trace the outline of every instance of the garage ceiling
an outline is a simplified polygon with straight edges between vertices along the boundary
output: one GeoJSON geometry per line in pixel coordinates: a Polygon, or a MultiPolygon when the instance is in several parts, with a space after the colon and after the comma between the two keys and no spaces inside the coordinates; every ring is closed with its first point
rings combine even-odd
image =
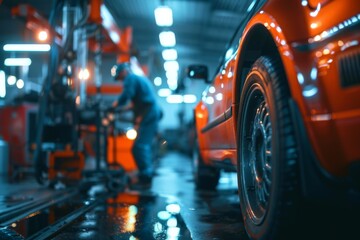
{"type": "Polygon", "coordinates": [[[118,1],[108,0],[104,1],[120,26],[125,26],[129,25],[133,27],[133,32],[134,42],[144,57],[154,54],[161,58],[162,47],[159,43],[159,34],[163,29],[155,25],[154,16],[154,9],[162,4],[169,6],[173,11],[174,24],[169,29],[176,34],[176,48],[178,52],[178,59],[179,63],[182,68],[191,63],[206,63],[212,66],[216,66],[220,57],[225,52],[225,47],[232,35],[236,27],[240,23],[246,12],[248,7],[252,0],[168,0],[162,2],[158,0],[151,1],[147,0],[118,1]]]}
{"type": "MultiPolygon", "coordinates": [[[[192,63],[204,63],[208,65],[212,71],[217,65],[219,59],[225,50],[225,47],[235,29],[245,15],[249,6],[253,0],[169,0],[162,1],[157,0],[104,0],[105,4],[113,16],[120,28],[130,25],[133,29],[133,44],[139,53],[139,59],[141,63],[150,65],[151,69],[156,69],[161,70],[163,62],[161,55],[163,48],[159,42],[159,33],[163,30],[172,30],[176,35],[176,48],[178,52],[178,60],[181,69],[192,63]],[[155,24],[154,13],[154,9],[162,5],[168,5],[173,11],[174,24],[168,28],[163,28],[159,27],[155,24]]],[[[2,33],[0,37],[0,42],[7,42],[6,38],[15,32],[17,28],[8,28],[4,36],[4,27],[8,25],[7,20],[11,18],[8,9],[20,3],[27,3],[33,6],[46,16],[49,14],[52,1],[46,0],[4,0],[0,7],[0,25],[2,33]]]]}

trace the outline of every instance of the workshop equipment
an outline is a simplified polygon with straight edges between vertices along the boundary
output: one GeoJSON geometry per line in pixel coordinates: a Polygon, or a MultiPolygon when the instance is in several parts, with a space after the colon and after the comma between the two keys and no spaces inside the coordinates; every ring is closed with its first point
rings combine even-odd
{"type": "Polygon", "coordinates": [[[64,151],[57,151],[50,153],[48,171],[48,178],[50,182],[55,182],[55,180],[58,180],[69,185],[70,184],[78,183],[81,180],[82,174],[85,164],[84,154],[81,152],[74,152],[70,150],[66,150],[64,151]]]}
{"type": "Polygon", "coordinates": [[[23,172],[33,172],[32,156],[33,154],[33,144],[35,143],[36,127],[36,116],[38,109],[36,104],[24,103],[17,105],[8,105],[0,108],[0,134],[7,143],[9,150],[8,154],[9,160],[7,173],[9,180],[14,180],[20,176],[23,172]]]}
{"type": "MultiPolygon", "coordinates": [[[[100,55],[104,52],[116,53],[119,61],[130,61],[130,49],[132,38],[132,28],[119,29],[101,0],[56,0],[53,4],[48,20],[32,7],[24,3],[12,8],[12,14],[26,20],[26,25],[30,30],[45,29],[50,33],[51,45],[48,64],[48,74],[44,80],[38,106],[36,135],[33,162],[37,181],[41,184],[49,183],[53,185],[60,179],[72,182],[83,177],[87,178],[92,174],[98,178],[110,179],[108,174],[112,175],[113,169],[100,169],[100,163],[104,158],[103,153],[106,153],[106,147],[101,139],[105,132],[101,123],[101,110],[95,107],[96,117],[95,121],[96,129],[96,169],[91,173],[84,173],[84,153],[80,137],[82,127],[81,116],[82,112],[87,111],[86,107],[88,99],[86,90],[89,82],[93,82],[97,90],[101,88],[102,83],[100,71],[102,62],[100,55]],[[92,64],[88,64],[88,56],[90,52],[94,55],[92,64]],[[119,38],[113,39],[111,33],[116,33],[119,38]],[[55,29],[62,29],[61,34],[55,29]],[[93,65],[93,69],[87,69],[93,65]]],[[[120,165],[114,174],[123,173],[123,169],[120,165]]],[[[98,91],[96,97],[100,95],[98,91]]]]}
{"type": "Polygon", "coordinates": [[[121,133],[123,134],[115,134],[109,135],[107,141],[108,141],[107,150],[107,160],[109,165],[119,165],[123,167],[126,172],[130,172],[138,170],[134,159],[131,152],[132,146],[134,142],[134,141],[128,138],[125,133],[121,133]]]}
{"type": "Polygon", "coordinates": [[[2,177],[7,175],[9,162],[8,155],[8,145],[6,141],[0,136],[0,176],[2,177]]]}

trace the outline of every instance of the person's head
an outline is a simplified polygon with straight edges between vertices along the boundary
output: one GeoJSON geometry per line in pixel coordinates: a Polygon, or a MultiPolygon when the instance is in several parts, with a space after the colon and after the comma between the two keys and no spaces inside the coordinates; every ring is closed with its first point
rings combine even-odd
{"type": "Polygon", "coordinates": [[[124,80],[127,75],[128,75],[130,70],[130,66],[128,62],[122,62],[124,63],[119,63],[114,66],[111,71],[112,75],[113,76],[115,81],[122,80],[124,80]]]}

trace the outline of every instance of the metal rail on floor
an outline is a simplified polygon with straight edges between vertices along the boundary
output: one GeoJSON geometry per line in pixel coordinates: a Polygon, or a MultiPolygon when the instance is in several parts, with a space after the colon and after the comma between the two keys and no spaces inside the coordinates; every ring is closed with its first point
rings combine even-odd
{"type": "Polygon", "coordinates": [[[99,204],[103,199],[104,198],[102,198],[92,201],[88,201],[88,203],[84,206],[79,208],[62,218],[57,221],[53,224],[32,235],[28,238],[25,238],[29,240],[38,239],[47,239],[57,234],[62,229],[68,226],[69,225],[78,218],[99,204]]]}
{"type": "Polygon", "coordinates": [[[33,200],[33,202],[24,204],[20,207],[15,206],[0,214],[0,239],[15,239],[19,240],[24,239],[48,239],[60,233],[62,229],[68,226],[81,216],[95,207],[104,200],[109,197],[109,192],[106,194],[97,195],[95,199],[85,197],[81,205],[57,220],[53,223],[40,229],[29,236],[23,236],[11,227],[13,223],[23,221],[28,218],[30,218],[34,215],[38,214],[42,211],[47,211],[46,209],[59,205],[73,202],[75,199],[84,197],[81,192],[74,189],[70,189],[67,191],[63,191],[37,200],[33,200]]]}
{"type": "Polygon", "coordinates": [[[68,190],[59,192],[55,194],[34,200],[24,203],[18,204],[14,206],[8,208],[0,213],[0,227],[4,227],[25,217],[33,213],[50,206],[66,200],[71,198],[78,194],[78,190],[70,189],[68,190]]]}

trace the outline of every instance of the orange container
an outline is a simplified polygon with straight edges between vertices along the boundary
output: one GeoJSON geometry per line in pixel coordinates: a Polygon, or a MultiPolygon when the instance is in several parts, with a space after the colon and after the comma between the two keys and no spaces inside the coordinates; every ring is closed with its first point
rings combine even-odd
{"type": "Polygon", "coordinates": [[[137,167],[134,159],[132,155],[131,150],[134,141],[129,139],[124,135],[119,135],[115,137],[115,147],[114,144],[114,137],[109,135],[108,139],[107,152],[107,160],[109,165],[119,165],[123,167],[126,172],[129,172],[137,170],[137,167]]]}
{"type": "Polygon", "coordinates": [[[67,180],[80,180],[82,176],[82,170],[84,169],[85,163],[84,154],[80,152],[74,153],[76,152],[64,150],[66,151],[58,151],[50,153],[49,162],[49,171],[48,169],[49,180],[54,180],[59,174],[67,180]]]}

